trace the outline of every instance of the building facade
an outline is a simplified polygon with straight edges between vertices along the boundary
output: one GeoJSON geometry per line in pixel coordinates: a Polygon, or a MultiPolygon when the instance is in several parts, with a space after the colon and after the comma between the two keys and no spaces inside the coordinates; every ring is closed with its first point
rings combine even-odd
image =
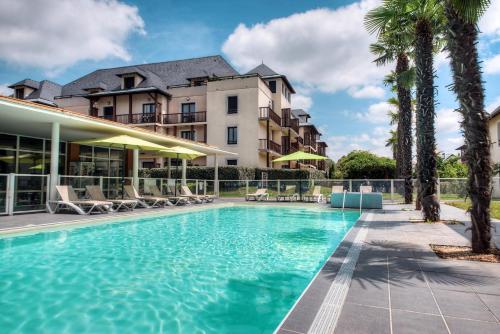
{"type": "MultiPolygon", "coordinates": [[[[297,168],[297,163],[273,163],[275,158],[300,150],[326,156],[326,144],[319,141],[321,134],[309,120],[310,116],[304,110],[292,110],[292,96],[295,92],[285,75],[278,74],[263,64],[244,74],[240,74],[221,56],[206,57],[97,70],[63,86],[46,80],[40,82],[26,79],[10,86],[14,91],[14,97],[54,106],[99,118],[146,128],[159,133],[216,146],[239,155],[223,157],[219,164],[252,167],[297,168]]],[[[163,167],[165,159],[143,154],[141,158],[142,167],[163,167]]],[[[195,165],[213,165],[212,157],[203,157],[190,162],[195,165]]],[[[311,161],[303,163],[313,168],[324,169],[324,163],[311,161]]]]}

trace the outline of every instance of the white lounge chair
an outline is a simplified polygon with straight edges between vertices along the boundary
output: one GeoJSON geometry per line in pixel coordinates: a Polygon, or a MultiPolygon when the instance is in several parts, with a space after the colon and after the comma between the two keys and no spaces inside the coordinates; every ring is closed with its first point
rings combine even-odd
{"type": "Polygon", "coordinates": [[[327,203],[329,203],[331,198],[331,194],[336,193],[344,193],[345,191],[343,186],[332,186],[331,192],[332,193],[328,195],[326,199],[327,203]]]}
{"type": "Polygon", "coordinates": [[[95,186],[87,185],[86,189],[89,196],[92,200],[113,202],[113,210],[118,212],[121,208],[128,210],[134,210],[137,205],[138,205],[138,201],[134,199],[107,199],[99,186],[95,186]]]}
{"type": "Polygon", "coordinates": [[[307,202],[316,202],[321,203],[323,200],[323,196],[321,193],[321,186],[315,186],[312,192],[309,192],[303,195],[303,200],[307,202]]]}
{"type": "Polygon", "coordinates": [[[66,186],[60,185],[55,187],[60,198],[59,200],[51,201],[47,201],[47,210],[52,214],[57,212],[61,209],[70,209],[82,215],[87,215],[95,211],[102,213],[108,212],[112,210],[113,203],[108,201],[84,200],[79,199],[72,186],[66,186]],[[54,208],[51,207],[55,204],[54,208]]]}
{"type": "Polygon", "coordinates": [[[187,198],[178,196],[163,195],[159,189],[156,185],[150,185],[149,188],[153,196],[158,197],[165,198],[172,203],[177,206],[186,204],[190,204],[189,200],[187,198]]]}
{"type": "Polygon", "coordinates": [[[173,206],[173,205],[168,199],[163,197],[149,196],[140,195],[133,185],[125,185],[124,188],[125,193],[128,198],[133,199],[138,201],[138,204],[145,208],[153,208],[162,207],[166,205],[173,206]]]}
{"type": "Polygon", "coordinates": [[[269,199],[269,195],[267,192],[267,188],[259,188],[261,189],[257,189],[255,193],[249,194],[246,195],[246,201],[254,200],[257,201],[261,201],[265,198],[267,200],[269,199]]]}
{"type": "Polygon", "coordinates": [[[363,193],[371,193],[373,190],[372,186],[367,185],[364,185],[360,186],[360,192],[363,193]]]}
{"type": "Polygon", "coordinates": [[[299,199],[299,195],[296,191],[296,186],[294,185],[290,185],[292,186],[286,186],[286,187],[284,192],[277,195],[276,198],[277,201],[296,201],[299,199]]]}
{"type": "Polygon", "coordinates": [[[192,199],[197,203],[200,203],[204,201],[208,203],[209,202],[213,202],[216,196],[212,195],[199,195],[193,194],[187,185],[183,185],[182,187],[181,185],[181,193],[182,191],[181,197],[192,199]]]}

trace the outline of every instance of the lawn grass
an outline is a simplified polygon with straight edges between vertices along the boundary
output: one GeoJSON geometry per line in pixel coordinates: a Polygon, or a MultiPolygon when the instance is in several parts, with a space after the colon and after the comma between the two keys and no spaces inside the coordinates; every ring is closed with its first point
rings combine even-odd
{"type": "MultiPolygon", "coordinates": [[[[492,219],[493,218],[500,219],[500,200],[492,200],[490,206],[490,210],[492,219]]],[[[446,204],[459,208],[466,210],[468,210],[470,206],[470,200],[466,200],[468,201],[458,201],[446,202],[446,204]]]]}

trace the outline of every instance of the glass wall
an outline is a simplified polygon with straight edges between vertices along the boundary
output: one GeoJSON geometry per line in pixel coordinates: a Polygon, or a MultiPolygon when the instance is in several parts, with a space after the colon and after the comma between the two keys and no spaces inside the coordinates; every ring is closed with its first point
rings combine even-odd
{"type": "Polygon", "coordinates": [[[124,151],[120,149],[107,148],[90,146],[80,145],[79,156],[79,161],[74,161],[70,162],[68,175],[90,176],[118,177],[122,175],[124,156],[124,151]]]}

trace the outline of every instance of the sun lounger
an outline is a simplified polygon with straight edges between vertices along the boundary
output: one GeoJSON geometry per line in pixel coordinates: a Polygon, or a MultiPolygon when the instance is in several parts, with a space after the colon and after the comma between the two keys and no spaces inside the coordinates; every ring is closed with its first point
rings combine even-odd
{"type": "Polygon", "coordinates": [[[92,200],[113,202],[113,211],[119,211],[120,209],[133,210],[138,205],[138,201],[134,199],[107,199],[99,186],[95,186],[86,185],[86,189],[89,196],[92,200]]]}
{"type": "Polygon", "coordinates": [[[51,213],[55,213],[61,209],[65,208],[70,209],[82,215],[86,215],[96,211],[103,213],[108,212],[112,210],[113,203],[108,201],[84,200],[79,199],[74,190],[72,186],[64,186],[60,185],[55,187],[60,198],[60,200],[51,201],[47,201],[47,210],[51,213]],[[53,204],[55,204],[55,208],[51,209],[53,204]]]}
{"type": "Polygon", "coordinates": [[[150,185],[149,188],[153,196],[165,198],[177,206],[180,205],[188,204],[190,203],[187,198],[178,196],[163,195],[159,189],[156,185],[150,185]]]}
{"type": "Polygon", "coordinates": [[[247,194],[245,200],[246,198],[246,201],[254,200],[257,201],[261,201],[265,198],[267,200],[269,199],[269,195],[267,192],[267,188],[261,188],[256,190],[256,192],[252,194],[247,194]]]}
{"type": "Polygon", "coordinates": [[[312,192],[309,192],[303,195],[303,200],[306,202],[316,202],[321,203],[323,199],[323,195],[321,193],[321,186],[315,186],[312,192]]]}
{"type": "Polygon", "coordinates": [[[345,191],[343,186],[332,186],[331,193],[331,194],[327,196],[327,200],[326,198],[327,203],[331,201],[331,198],[332,194],[344,193],[344,191],[345,191]]]}
{"type": "Polygon", "coordinates": [[[131,199],[137,200],[139,205],[146,208],[152,208],[161,207],[166,205],[170,206],[174,205],[166,198],[162,197],[150,196],[146,196],[140,195],[133,185],[125,185],[124,189],[126,196],[131,199]]]}
{"type": "Polygon", "coordinates": [[[286,186],[285,191],[276,196],[276,200],[279,201],[296,201],[299,199],[299,195],[296,191],[296,186],[292,185],[290,186],[286,186]]]}
{"type": "Polygon", "coordinates": [[[182,185],[184,186],[181,186],[181,193],[182,191],[181,197],[182,197],[195,200],[195,202],[200,203],[203,201],[208,202],[213,202],[216,196],[212,195],[198,195],[192,194],[191,190],[186,185],[182,185]]]}
{"type": "Polygon", "coordinates": [[[367,185],[363,186],[360,186],[360,192],[363,193],[371,193],[373,190],[372,186],[368,186],[367,185]]]}

